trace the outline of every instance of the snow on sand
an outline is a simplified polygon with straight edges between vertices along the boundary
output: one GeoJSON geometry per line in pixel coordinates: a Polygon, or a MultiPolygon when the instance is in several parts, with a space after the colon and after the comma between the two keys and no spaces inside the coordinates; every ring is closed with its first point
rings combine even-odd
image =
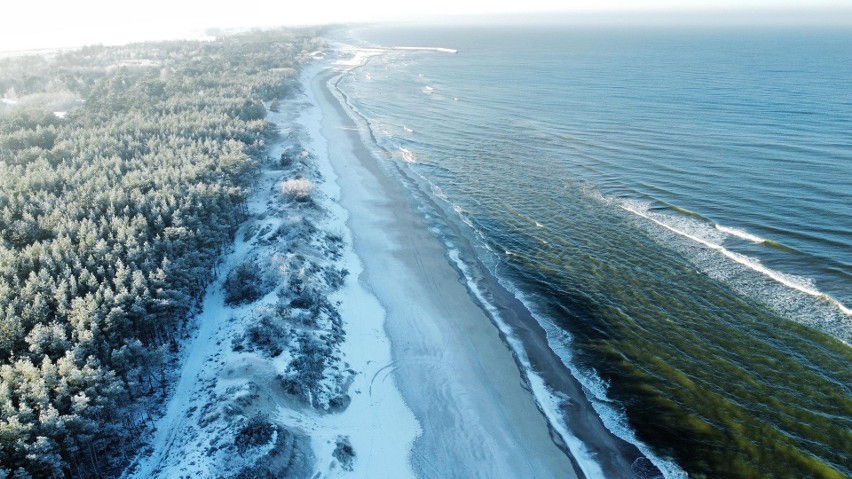
{"type": "MultiPolygon", "coordinates": [[[[391,376],[390,344],[382,328],[386,313],[373,295],[358,280],[363,267],[352,249],[346,211],[336,203],[339,191],[327,157],[327,144],[319,131],[321,116],[309,88],[303,88],[308,94],[286,102],[279,113],[270,112],[268,117],[282,129],[282,140],[270,148],[271,159],[249,201],[250,218],[238,232],[232,251],[225,257],[221,275],[208,289],[201,313],[193,320],[199,329],[183,346],[180,375],[163,416],[156,421],[156,433],[148,447],[124,476],[133,478],[222,477],[268,472],[281,477],[413,477],[408,454],[420,427],[402,399],[391,376]],[[243,304],[226,304],[227,274],[245,263],[260,273],[259,297],[250,296],[243,304]],[[288,192],[287,184],[308,184],[307,195],[288,192]]],[[[316,67],[304,73],[307,80],[316,75],[316,67]]]]}

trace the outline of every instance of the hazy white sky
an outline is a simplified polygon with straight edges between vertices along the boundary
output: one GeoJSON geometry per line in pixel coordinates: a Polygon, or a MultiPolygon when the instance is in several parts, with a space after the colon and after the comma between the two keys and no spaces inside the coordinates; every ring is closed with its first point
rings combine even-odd
{"type": "Polygon", "coordinates": [[[852,11],[852,0],[480,0],[476,1],[456,0],[210,0],[4,0],[0,7],[0,50],[12,50],[102,43],[106,44],[181,36],[192,30],[200,31],[209,27],[237,27],[421,19],[425,17],[480,14],[560,12],[614,12],[676,10],[761,10],[772,11],[842,9],[852,11]]]}

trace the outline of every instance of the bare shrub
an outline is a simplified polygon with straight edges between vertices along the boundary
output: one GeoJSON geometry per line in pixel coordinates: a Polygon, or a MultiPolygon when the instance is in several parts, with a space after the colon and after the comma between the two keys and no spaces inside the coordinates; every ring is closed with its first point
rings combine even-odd
{"type": "Polygon", "coordinates": [[[281,185],[281,189],[283,194],[297,201],[305,201],[309,199],[313,189],[313,183],[307,179],[292,179],[284,181],[281,185]]]}
{"type": "Polygon", "coordinates": [[[353,471],[353,465],[356,455],[354,449],[351,444],[348,437],[338,437],[336,443],[336,447],[332,455],[339,461],[343,469],[349,471],[353,471]]]}

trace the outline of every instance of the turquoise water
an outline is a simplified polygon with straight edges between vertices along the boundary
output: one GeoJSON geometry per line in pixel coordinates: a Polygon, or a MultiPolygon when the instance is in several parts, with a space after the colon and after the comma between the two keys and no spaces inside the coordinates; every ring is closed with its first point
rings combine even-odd
{"type": "Polygon", "coordinates": [[[548,332],[551,347],[565,359],[567,373],[578,377],[614,432],[651,446],[657,458],[670,458],[693,477],[848,477],[852,472],[851,316],[852,280],[852,31],[700,29],[690,30],[455,27],[356,30],[349,39],[364,45],[438,46],[459,49],[459,54],[393,51],[374,58],[339,83],[353,105],[369,121],[377,143],[443,202],[451,221],[469,225],[473,256],[520,296],[548,332]]]}

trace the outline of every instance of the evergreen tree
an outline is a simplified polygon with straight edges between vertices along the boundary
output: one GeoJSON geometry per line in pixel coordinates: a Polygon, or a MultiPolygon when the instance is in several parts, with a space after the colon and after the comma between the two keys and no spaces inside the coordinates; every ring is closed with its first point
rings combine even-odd
{"type": "Polygon", "coordinates": [[[0,477],[88,478],[114,476],[139,445],[140,432],[151,426],[143,421],[146,396],[163,388],[164,359],[190,312],[197,307],[218,257],[244,217],[246,196],[264,149],[276,129],[265,119],[264,102],[287,96],[304,55],[317,47],[313,31],[270,31],[223,38],[213,42],[167,42],[114,47],[89,47],[55,56],[0,59],[0,91],[12,91],[21,98],[34,94],[83,100],[62,119],[50,110],[22,107],[0,114],[0,477]],[[121,65],[131,58],[148,60],[145,66],[129,68],[121,65]]]}

